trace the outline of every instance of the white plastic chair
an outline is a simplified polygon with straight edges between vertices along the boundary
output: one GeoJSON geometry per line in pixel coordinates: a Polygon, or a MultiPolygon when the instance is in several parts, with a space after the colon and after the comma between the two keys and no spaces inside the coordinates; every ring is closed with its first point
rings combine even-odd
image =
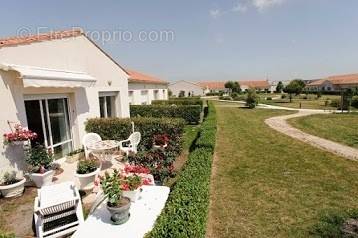
{"type": "Polygon", "coordinates": [[[36,229],[36,234],[38,238],[52,238],[64,236],[74,232],[84,221],[80,196],[78,191],[73,182],[67,182],[53,185],[45,186],[38,190],[38,195],[35,199],[34,206],[34,217],[36,229]]]}
{"type": "Polygon", "coordinates": [[[130,152],[137,153],[137,149],[138,145],[139,144],[141,139],[141,135],[140,132],[135,132],[131,134],[127,140],[123,140],[119,142],[120,146],[120,150],[126,154],[127,156],[129,153],[130,152]],[[128,142],[128,145],[124,145],[127,144],[128,142]]]}
{"type": "Polygon", "coordinates": [[[85,135],[82,140],[82,144],[84,148],[85,154],[85,156],[88,160],[89,158],[89,156],[92,151],[88,149],[88,147],[87,146],[97,142],[102,141],[101,136],[96,133],[89,133],[85,135]]]}

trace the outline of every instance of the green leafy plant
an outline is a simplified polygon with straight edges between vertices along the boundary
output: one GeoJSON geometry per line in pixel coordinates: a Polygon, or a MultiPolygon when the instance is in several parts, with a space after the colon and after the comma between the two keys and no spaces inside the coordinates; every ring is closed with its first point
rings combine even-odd
{"type": "Polygon", "coordinates": [[[80,159],[77,165],[77,170],[75,171],[79,174],[88,174],[93,172],[96,171],[99,166],[99,161],[96,159],[82,159],[81,161],[80,159]]]}
{"type": "Polygon", "coordinates": [[[135,174],[133,175],[126,176],[121,179],[121,187],[122,191],[133,191],[139,188],[142,184],[142,178],[139,176],[135,174]]]}
{"type": "Polygon", "coordinates": [[[196,143],[193,150],[190,154],[185,168],[181,173],[169,196],[168,200],[152,231],[146,236],[151,238],[172,237],[205,237],[209,202],[209,189],[213,151],[213,144],[215,148],[216,119],[215,110],[210,102],[208,116],[204,121],[202,126],[204,127],[200,134],[199,139],[203,138],[200,146],[196,143]]]}
{"type": "Polygon", "coordinates": [[[122,197],[122,191],[121,187],[120,174],[118,170],[114,170],[112,174],[107,173],[106,171],[104,177],[100,177],[101,182],[101,186],[103,190],[104,195],[108,198],[108,202],[107,204],[112,207],[116,207],[120,205],[122,197]]]}
{"type": "Polygon", "coordinates": [[[16,175],[16,172],[14,171],[10,172],[5,172],[4,176],[3,174],[2,183],[4,185],[9,185],[14,184],[22,180],[20,179],[18,179],[16,175]]]}
{"type": "Polygon", "coordinates": [[[173,118],[181,118],[185,120],[189,124],[198,124],[200,121],[200,115],[203,108],[199,105],[178,105],[172,104],[174,105],[130,105],[130,113],[131,117],[141,116],[142,117],[157,117],[164,118],[162,117],[173,118]]]}
{"type": "Polygon", "coordinates": [[[35,146],[30,148],[26,150],[26,160],[25,158],[26,163],[30,166],[30,170],[35,173],[37,172],[41,172],[45,169],[49,169],[51,164],[53,161],[53,157],[52,153],[47,150],[43,145],[37,145],[35,146]]]}

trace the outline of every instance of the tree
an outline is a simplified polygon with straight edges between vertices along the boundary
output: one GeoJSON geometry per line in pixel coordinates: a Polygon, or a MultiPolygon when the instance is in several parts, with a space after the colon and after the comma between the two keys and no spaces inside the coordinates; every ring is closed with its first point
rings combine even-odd
{"type": "Polygon", "coordinates": [[[178,97],[185,97],[185,91],[181,90],[179,93],[178,97]]]}
{"type": "Polygon", "coordinates": [[[247,90],[248,94],[246,100],[246,105],[250,108],[252,109],[255,108],[258,103],[258,98],[256,94],[256,91],[253,89],[249,89],[247,90]]]}
{"type": "Polygon", "coordinates": [[[229,89],[230,94],[233,90],[233,89],[235,86],[233,81],[227,81],[224,86],[225,88],[229,89]]]}
{"type": "Polygon", "coordinates": [[[232,92],[239,93],[241,92],[241,88],[239,83],[238,82],[234,82],[232,90],[232,92]]]}
{"type": "Polygon", "coordinates": [[[293,94],[298,95],[301,93],[305,86],[304,82],[303,81],[299,79],[294,79],[296,80],[292,80],[284,89],[284,92],[289,94],[290,102],[292,102],[292,96],[293,94]]]}
{"type": "Polygon", "coordinates": [[[276,87],[276,92],[281,93],[282,93],[282,92],[284,88],[284,86],[282,82],[283,81],[279,81],[276,87]]]}

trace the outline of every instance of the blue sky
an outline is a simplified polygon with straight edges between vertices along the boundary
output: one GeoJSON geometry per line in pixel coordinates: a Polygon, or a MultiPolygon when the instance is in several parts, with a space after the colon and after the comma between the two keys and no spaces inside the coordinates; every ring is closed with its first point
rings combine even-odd
{"type": "Polygon", "coordinates": [[[335,74],[358,73],[358,1],[354,0],[219,0],[212,1],[192,0],[170,1],[166,0],[96,1],[70,0],[54,1],[13,1],[2,2],[0,9],[0,37],[17,35],[20,29],[27,29],[33,32],[65,29],[77,26],[81,27],[90,34],[94,32],[117,32],[116,38],[108,41],[98,40],[99,44],[123,66],[149,73],[167,80],[243,80],[260,79],[283,80],[295,78],[311,79],[335,74]],[[143,32],[173,32],[173,38],[165,41],[138,40],[138,33],[143,32]],[[131,32],[133,40],[119,40],[119,35],[125,32],[131,32]]]}

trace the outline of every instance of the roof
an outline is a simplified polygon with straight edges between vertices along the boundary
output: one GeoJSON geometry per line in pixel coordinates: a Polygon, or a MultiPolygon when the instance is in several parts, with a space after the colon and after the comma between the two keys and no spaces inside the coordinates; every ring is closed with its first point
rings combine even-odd
{"type": "Polygon", "coordinates": [[[20,37],[12,37],[0,39],[0,49],[4,47],[12,47],[20,45],[25,45],[38,42],[49,41],[53,40],[64,39],[73,37],[82,36],[81,35],[85,37],[96,47],[106,56],[121,69],[126,73],[128,74],[128,72],[117,62],[108,54],[91,39],[87,36],[81,28],[75,28],[68,30],[56,31],[52,31],[47,33],[31,35],[20,37]]]}
{"type": "Polygon", "coordinates": [[[330,76],[326,78],[314,81],[314,82],[308,84],[307,86],[317,86],[321,85],[325,82],[327,81],[334,85],[343,85],[358,84],[358,74],[347,74],[343,75],[340,75],[330,76]]]}
{"type": "Polygon", "coordinates": [[[170,85],[174,85],[181,82],[188,83],[189,84],[203,88],[204,88],[203,86],[198,83],[193,82],[184,80],[180,80],[170,83],[170,85]]]}
{"type": "Polygon", "coordinates": [[[56,31],[40,34],[24,36],[20,37],[13,37],[0,39],[0,48],[3,47],[14,46],[33,43],[36,42],[47,41],[61,39],[67,38],[74,37],[84,34],[82,30],[83,29],[71,29],[73,30],[56,31]]]}
{"type": "MultiPolygon", "coordinates": [[[[245,86],[249,88],[257,88],[262,89],[269,88],[270,86],[269,82],[266,80],[244,80],[240,81],[236,81],[241,85],[239,86],[245,86]]],[[[208,81],[206,82],[198,82],[199,85],[205,88],[214,89],[225,89],[225,83],[227,82],[221,81],[217,82],[213,81],[208,81]]]]}
{"type": "Polygon", "coordinates": [[[132,70],[127,69],[126,72],[128,73],[129,77],[129,83],[141,83],[158,84],[167,84],[169,83],[165,81],[160,79],[153,76],[148,75],[132,70]]]}

